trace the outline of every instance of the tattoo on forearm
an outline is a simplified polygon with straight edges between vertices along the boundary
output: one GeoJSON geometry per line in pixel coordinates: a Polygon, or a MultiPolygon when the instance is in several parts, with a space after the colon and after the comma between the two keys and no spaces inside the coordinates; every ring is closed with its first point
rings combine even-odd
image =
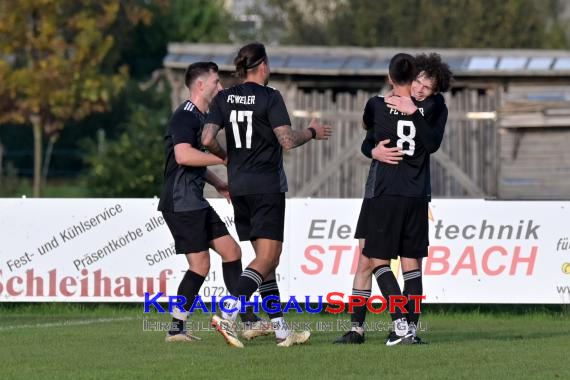
{"type": "Polygon", "coordinates": [[[217,140],[216,137],[220,129],[219,125],[208,123],[203,126],[202,137],[203,141],[207,141],[209,143],[205,146],[211,153],[223,159],[227,158],[226,157],[226,153],[217,140]]]}
{"type": "Polygon", "coordinates": [[[208,150],[213,154],[223,159],[227,158],[226,157],[226,153],[222,147],[220,145],[217,140],[213,140],[212,144],[208,147],[208,150]]]}
{"type": "Polygon", "coordinates": [[[304,144],[309,141],[312,137],[311,132],[306,130],[298,131],[293,130],[288,126],[283,126],[274,129],[274,132],[280,144],[286,149],[291,149],[304,144]]]}

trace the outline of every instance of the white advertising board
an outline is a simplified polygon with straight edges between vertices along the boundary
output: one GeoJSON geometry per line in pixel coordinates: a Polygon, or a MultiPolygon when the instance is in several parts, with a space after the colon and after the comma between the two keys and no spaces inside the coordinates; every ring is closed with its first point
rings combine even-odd
{"type": "MultiPolygon", "coordinates": [[[[156,199],[0,199],[0,302],[52,301],[73,302],[142,302],[145,292],[174,295],[187,266],[186,257],[175,254],[172,238],[159,212],[156,199]]],[[[430,255],[423,262],[424,294],[428,303],[570,303],[570,202],[504,202],[500,201],[436,199],[430,205],[430,255]]],[[[361,202],[357,199],[288,199],[283,252],[278,270],[278,279],[283,301],[294,294],[300,302],[309,296],[314,300],[331,292],[350,294],[359,252],[358,241],[353,238],[361,202]]],[[[219,256],[212,252],[210,274],[201,291],[203,297],[226,295],[219,256]]],[[[224,200],[216,199],[211,202],[234,237],[233,210],[224,200]]],[[[254,255],[250,242],[241,242],[244,268],[254,255]]],[[[379,293],[374,283],[373,292],[379,293]]]]}

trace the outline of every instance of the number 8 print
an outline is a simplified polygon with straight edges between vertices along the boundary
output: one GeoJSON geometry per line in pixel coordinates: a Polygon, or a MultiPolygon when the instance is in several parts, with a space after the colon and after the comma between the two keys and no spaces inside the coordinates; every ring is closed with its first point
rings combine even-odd
{"type": "Polygon", "coordinates": [[[402,120],[398,120],[397,127],[397,133],[398,137],[400,137],[397,141],[397,147],[401,149],[403,153],[408,155],[413,156],[415,149],[415,143],[414,138],[416,134],[416,130],[415,126],[412,121],[402,120]],[[405,126],[409,127],[409,134],[405,135],[405,126]],[[404,150],[403,147],[404,143],[408,143],[408,149],[404,150]]]}

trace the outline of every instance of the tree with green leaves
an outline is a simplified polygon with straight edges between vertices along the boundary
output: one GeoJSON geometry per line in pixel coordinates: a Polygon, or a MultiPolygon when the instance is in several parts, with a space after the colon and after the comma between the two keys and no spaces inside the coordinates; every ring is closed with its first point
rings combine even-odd
{"type": "Polygon", "coordinates": [[[32,126],[34,138],[34,176],[33,195],[39,197],[41,189],[42,145],[44,134],[53,144],[66,120],[83,118],[91,113],[104,111],[111,100],[123,86],[127,74],[124,70],[116,74],[102,75],[98,68],[113,44],[113,37],[104,32],[114,22],[120,5],[115,1],[87,0],[80,2],[70,2],[62,0],[20,0],[0,2],[0,52],[0,122],[14,122],[32,126]]]}
{"type": "Polygon", "coordinates": [[[272,4],[282,9],[285,15],[283,21],[288,33],[283,43],[357,46],[471,48],[568,48],[568,43],[565,31],[568,27],[558,17],[565,4],[562,0],[493,0],[489,1],[471,0],[347,0],[315,0],[306,5],[301,3],[282,0],[269,0],[272,4]]]}
{"type": "MultiPolygon", "coordinates": [[[[42,150],[44,136],[48,139],[47,157],[43,172],[47,173],[51,149],[66,121],[79,120],[93,113],[107,111],[111,100],[119,94],[129,76],[125,66],[115,70],[103,70],[105,62],[116,41],[112,32],[118,25],[133,25],[149,23],[153,15],[146,0],[84,0],[80,2],[72,2],[64,0],[21,0],[0,2],[0,106],[0,123],[13,122],[32,126],[34,138],[34,178],[33,193],[36,197],[40,195],[42,178],[42,150]]],[[[167,0],[156,0],[152,4],[165,5],[167,0]]]]}
{"type": "Polygon", "coordinates": [[[229,42],[229,29],[231,26],[231,15],[227,14],[223,7],[223,0],[170,0],[170,6],[166,20],[167,36],[170,42],[200,42],[204,43],[229,42]]]}
{"type": "MultiPolygon", "coordinates": [[[[141,87],[132,78],[128,83],[122,95],[122,102],[116,102],[114,112],[119,108],[124,119],[117,126],[118,136],[101,143],[90,141],[84,142],[85,154],[84,159],[88,167],[86,179],[90,195],[98,197],[148,197],[158,195],[162,186],[164,165],[163,137],[171,110],[169,90],[158,91],[157,88],[165,85],[166,79],[155,75],[148,83],[155,82],[152,86],[141,92],[141,87]]],[[[167,6],[155,8],[153,22],[147,25],[140,25],[126,34],[119,33],[117,62],[128,64],[134,77],[139,80],[149,75],[151,70],[161,66],[168,42],[224,42],[229,40],[229,29],[228,16],[223,9],[221,0],[171,0],[167,6]]]]}
{"type": "Polygon", "coordinates": [[[97,197],[150,197],[159,195],[163,180],[164,158],[163,136],[171,110],[170,100],[164,83],[159,83],[142,92],[135,83],[130,83],[124,94],[132,99],[126,111],[129,118],[118,126],[120,133],[116,139],[106,141],[102,139],[98,142],[87,140],[83,142],[85,153],[84,158],[89,167],[86,179],[90,195],[97,197]],[[156,89],[160,86],[164,87],[160,92],[156,89]]]}
{"type": "Polygon", "coordinates": [[[162,67],[163,59],[167,52],[167,43],[172,42],[228,42],[230,24],[228,24],[229,17],[224,10],[222,0],[162,0],[158,1],[130,0],[139,3],[153,16],[146,22],[141,22],[134,26],[129,20],[129,15],[121,12],[118,19],[126,22],[115,22],[110,31],[116,41],[114,48],[110,51],[106,66],[128,65],[131,78],[138,80],[146,80],[153,71],[162,67]]]}

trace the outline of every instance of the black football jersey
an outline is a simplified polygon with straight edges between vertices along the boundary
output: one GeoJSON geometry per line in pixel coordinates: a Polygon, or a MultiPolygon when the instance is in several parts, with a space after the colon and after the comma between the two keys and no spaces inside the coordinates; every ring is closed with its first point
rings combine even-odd
{"type": "Polygon", "coordinates": [[[219,92],[213,101],[210,107],[207,123],[213,123],[225,129],[226,135],[228,159],[228,179],[230,194],[234,196],[253,194],[280,193],[287,191],[287,181],[283,166],[283,155],[282,148],[274,133],[273,129],[280,126],[291,124],[287,110],[280,92],[270,87],[250,82],[246,82],[219,92]]]}
{"type": "Polygon", "coordinates": [[[194,148],[204,151],[201,141],[202,130],[206,116],[190,101],[185,101],[174,112],[169,122],[164,138],[166,160],[164,174],[164,186],[162,190],[158,207],[159,211],[181,212],[198,210],[210,206],[203,196],[205,182],[206,167],[196,167],[180,165],[175,161],[174,146],[181,143],[188,143],[194,148]]]}
{"type": "Polygon", "coordinates": [[[404,153],[402,161],[395,165],[388,164],[373,160],[371,164],[365,190],[365,197],[370,198],[385,195],[391,195],[411,197],[424,197],[429,200],[431,196],[429,153],[418,132],[418,128],[427,128],[429,124],[441,129],[441,137],[445,123],[435,122],[445,107],[442,96],[438,95],[430,97],[422,102],[415,101],[418,111],[411,115],[404,114],[387,106],[382,96],[375,96],[367,102],[363,116],[363,122],[368,128],[374,139],[374,146],[383,140],[389,139],[388,147],[399,147],[404,153]]]}

